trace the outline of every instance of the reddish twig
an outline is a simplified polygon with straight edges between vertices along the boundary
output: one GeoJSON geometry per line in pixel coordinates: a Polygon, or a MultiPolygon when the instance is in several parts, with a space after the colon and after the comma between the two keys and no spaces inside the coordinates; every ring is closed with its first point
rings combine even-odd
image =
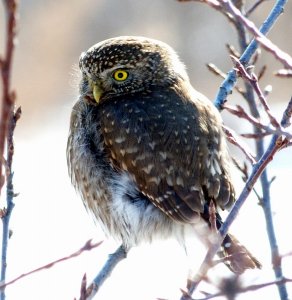
{"type": "MultiPolygon", "coordinates": [[[[16,22],[17,0],[10,0],[8,1],[4,1],[6,15],[7,19],[7,34],[5,52],[4,56],[0,60],[1,77],[3,89],[2,95],[0,117],[0,181],[4,184],[3,173],[2,175],[3,167],[2,168],[5,144],[6,139],[10,120],[14,108],[15,98],[15,93],[11,92],[10,84],[11,82],[11,69],[13,56],[14,52],[14,48],[16,36],[16,22]]],[[[0,193],[1,191],[1,186],[0,187],[0,193]]]]}
{"type": "MultiPolygon", "coordinates": [[[[216,3],[212,5],[219,5],[225,8],[225,10],[231,14],[235,19],[239,21],[254,35],[256,40],[269,52],[273,54],[275,58],[281,62],[284,66],[284,67],[288,69],[292,69],[292,57],[288,54],[283,51],[269,40],[266,36],[261,33],[259,29],[255,26],[253,22],[249,20],[241,14],[241,12],[234,6],[230,0],[213,0],[211,1],[216,3]]],[[[208,2],[211,0],[206,0],[204,1],[208,2]]]]}
{"type": "Polygon", "coordinates": [[[100,246],[102,242],[103,241],[92,244],[92,240],[88,240],[82,248],[75,252],[69,255],[49,263],[45,265],[30,271],[22,274],[12,280],[9,281],[5,283],[0,283],[0,288],[1,290],[9,285],[10,285],[23,278],[33,274],[40,271],[51,268],[57,264],[76,257],[80,255],[85,251],[89,251],[100,246]]]}
{"type": "Polygon", "coordinates": [[[249,74],[246,69],[242,64],[239,59],[233,56],[231,56],[231,58],[237,70],[243,78],[249,82],[253,88],[257,95],[260,101],[263,106],[266,113],[272,125],[276,128],[280,128],[280,125],[276,119],[272,114],[269,106],[266,100],[264,95],[259,86],[257,76],[253,73],[249,74]]]}
{"type": "Polygon", "coordinates": [[[231,129],[224,125],[225,126],[222,126],[224,132],[229,142],[236,146],[243,152],[246,157],[250,162],[253,166],[256,162],[255,157],[253,154],[251,154],[250,150],[248,150],[246,145],[245,145],[236,138],[236,133],[231,129]]]}
{"type": "MultiPolygon", "coordinates": [[[[259,128],[264,130],[263,134],[264,136],[270,134],[277,134],[285,136],[288,140],[292,139],[292,134],[288,132],[281,129],[281,125],[279,128],[275,129],[272,128],[263,124],[258,120],[252,116],[247,113],[240,105],[236,105],[236,107],[233,107],[229,105],[225,104],[224,103],[224,108],[231,113],[239,117],[240,118],[246,119],[248,121],[253,125],[259,128]]],[[[261,134],[257,134],[253,136],[254,138],[261,137],[262,132],[261,134]]],[[[248,137],[247,133],[244,135],[248,137]]]]}

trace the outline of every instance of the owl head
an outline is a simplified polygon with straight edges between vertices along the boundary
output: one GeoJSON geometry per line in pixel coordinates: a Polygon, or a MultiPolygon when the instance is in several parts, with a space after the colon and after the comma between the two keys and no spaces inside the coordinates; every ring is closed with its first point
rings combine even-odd
{"type": "Polygon", "coordinates": [[[79,66],[82,74],[82,78],[80,88],[81,93],[84,98],[96,104],[109,98],[115,97],[127,94],[132,94],[138,92],[146,92],[157,86],[162,87],[167,87],[176,83],[179,79],[188,80],[184,66],[172,48],[163,42],[143,37],[123,36],[106,40],[96,44],[80,55],[79,66]]]}

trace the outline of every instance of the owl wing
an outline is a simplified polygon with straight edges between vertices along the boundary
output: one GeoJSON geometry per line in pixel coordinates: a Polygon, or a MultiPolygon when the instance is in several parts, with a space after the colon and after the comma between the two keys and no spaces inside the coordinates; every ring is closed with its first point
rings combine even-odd
{"type": "Polygon", "coordinates": [[[195,222],[204,208],[204,204],[211,199],[223,208],[228,206],[232,203],[234,198],[233,189],[229,179],[228,171],[224,166],[228,164],[225,153],[221,153],[222,141],[221,123],[216,114],[214,108],[199,99],[195,102],[187,101],[173,90],[166,94],[156,93],[136,99],[131,97],[123,98],[117,98],[112,104],[104,104],[100,111],[101,126],[106,150],[113,165],[118,171],[127,171],[136,183],[138,188],[151,202],[174,220],[190,223],[195,222]]]}

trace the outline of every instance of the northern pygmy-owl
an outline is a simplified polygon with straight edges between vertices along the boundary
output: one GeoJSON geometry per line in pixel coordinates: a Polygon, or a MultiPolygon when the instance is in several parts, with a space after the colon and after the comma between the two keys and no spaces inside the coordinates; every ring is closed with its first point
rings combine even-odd
{"type": "MultiPolygon", "coordinates": [[[[107,234],[121,241],[125,247],[136,245],[143,241],[151,241],[155,236],[160,237],[174,236],[183,242],[186,229],[192,227],[200,221],[209,222],[208,206],[211,200],[221,209],[229,208],[234,202],[235,196],[229,169],[229,157],[223,132],[220,114],[210,101],[192,87],[184,67],[171,47],[162,42],[146,38],[125,36],[109,39],[92,46],[89,50],[81,54],[79,65],[82,76],[80,84],[80,96],[72,111],[67,151],[68,166],[73,185],[80,192],[86,208],[92,213],[107,234]]],[[[232,236],[227,235],[222,245],[225,254],[237,257],[229,259],[229,268],[237,273],[242,273],[245,269],[260,267],[260,263],[232,236]]],[[[221,223],[220,215],[216,212],[218,228],[221,223]]]]}

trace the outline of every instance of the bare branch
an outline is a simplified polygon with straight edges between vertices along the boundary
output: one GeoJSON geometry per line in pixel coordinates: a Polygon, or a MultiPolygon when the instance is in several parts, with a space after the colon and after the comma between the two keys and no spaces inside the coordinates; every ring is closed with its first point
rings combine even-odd
{"type": "Polygon", "coordinates": [[[223,107],[229,112],[241,118],[245,119],[253,125],[259,128],[264,130],[264,132],[259,134],[244,134],[243,136],[247,137],[260,138],[267,135],[272,134],[277,134],[282,135],[288,138],[289,140],[292,139],[292,134],[286,131],[285,131],[280,127],[276,129],[274,129],[268,126],[263,124],[258,120],[252,116],[247,113],[240,105],[236,105],[236,108],[226,104],[223,107]]]}
{"type": "Polygon", "coordinates": [[[1,77],[3,88],[2,98],[0,108],[1,106],[0,117],[0,177],[3,182],[2,172],[3,170],[2,165],[4,153],[5,143],[7,135],[9,123],[10,118],[13,111],[15,100],[15,94],[11,92],[10,84],[11,82],[11,69],[13,56],[14,52],[14,48],[16,36],[16,26],[17,2],[14,0],[4,1],[6,11],[5,9],[7,20],[7,30],[6,45],[5,54],[1,61],[0,65],[1,69],[1,77]]]}
{"type": "MultiPolygon", "coordinates": [[[[223,107],[223,105],[235,84],[237,79],[236,75],[235,70],[231,70],[222,84],[221,83],[220,89],[214,101],[214,104],[220,111],[223,107]]],[[[269,15],[260,28],[260,32],[263,34],[267,34],[281,14],[285,5],[288,0],[277,0],[269,15]]],[[[258,44],[256,40],[253,40],[244,51],[240,58],[241,64],[246,65],[254,54],[258,48],[258,44]]]]}
{"type": "Polygon", "coordinates": [[[251,154],[250,150],[247,149],[247,145],[245,145],[236,138],[236,133],[231,129],[226,126],[223,126],[223,129],[226,136],[229,142],[236,146],[241,150],[252,165],[253,165],[256,163],[255,156],[252,154],[251,154]]]}
{"type": "Polygon", "coordinates": [[[282,64],[288,69],[292,69],[292,57],[287,53],[283,51],[269,40],[261,31],[257,29],[253,22],[252,22],[243,16],[239,10],[234,6],[230,0],[218,0],[218,4],[219,2],[232,16],[238,20],[254,35],[256,39],[268,52],[272,53],[277,60],[281,61],[282,64]]]}
{"type": "MultiPolygon", "coordinates": [[[[6,17],[6,35],[5,54],[0,60],[0,71],[3,89],[1,102],[0,105],[1,110],[0,113],[0,194],[6,178],[6,203],[5,214],[2,215],[2,238],[1,261],[1,281],[5,282],[6,278],[8,242],[11,235],[11,231],[9,227],[10,219],[14,206],[13,198],[17,195],[14,194],[12,165],[14,152],[14,146],[13,137],[16,124],[21,115],[21,110],[19,107],[14,113],[14,108],[16,96],[15,92],[11,90],[11,73],[14,50],[16,35],[17,5],[17,0],[6,0],[4,2],[6,17]],[[5,177],[3,175],[3,165],[5,165],[6,172],[5,177]],[[6,160],[4,157],[5,147],[6,145],[6,160]]],[[[6,296],[4,288],[0,290],[0,299],[4,300],[6,296]]]]}
{"type": "Polygon", "coordinates": [[[75,252],[69,255],[49,263],[45,265],[28,272],[21,275],[5,283],[0,283],[0,289],[2,290],[9,285],[10,285],[23,278],[33,274],[40,271],[51,268],[57,264],[64,261],[74,258],[80,255],[86,251],[89,251],[100,246],[102,242],[103,241],[92,244],[92,240],[88,240],[82,248],[75,252]]]}
{"type": "Polygon", "coordinates": [[[258,79],[253,72],[251,75],[247,72],[246,68],[242,65],[239,59],[233,56],[231,56],[231,58],[236,68],[242,77],[250,83],[258,96],[259,99],[264,108],[265,111],[271,123],[275,128],[279,128],[281,126],[280,125],[276,119],[272,114],[269,106],[262,91],[261,90],[258,83],[258,79]]]}

